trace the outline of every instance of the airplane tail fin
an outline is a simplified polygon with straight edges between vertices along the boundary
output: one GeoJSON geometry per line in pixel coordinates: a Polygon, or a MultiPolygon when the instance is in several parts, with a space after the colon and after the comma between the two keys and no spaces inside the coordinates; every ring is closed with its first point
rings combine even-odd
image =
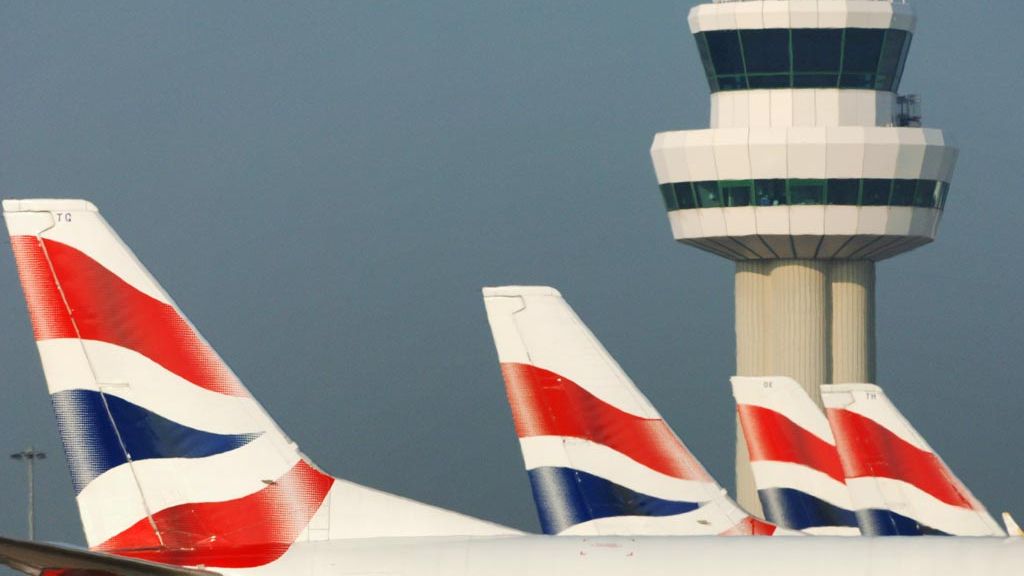
{"type": "Polygon", "coordinates": [[[985,508],[956,477],[949,468],[891,402],[881,388],[872,384],[822,385],[822,398],[836,441],[850,491],[864,533],[871,535],[945,534],[963,536],[1006,536],[985,508]]]}
{"type": "Polygon", "coordinates": [[[825,416],[803,388],[793,379],[785,377],[733,377],[731,381],[742,431],[747,443],[754,479],[767,520],[783,527],[815,534],[848,535],[860,534],[833,436],[825,416]]]}
{"type": "Polygon", "coordinates": [[[483,289],[485,305],[525,463],[544,532],[550,534],[702,534],[772,532],[774,528],[755,521],[736,506],[668,426],[656,410],[554,288],[547,287],[509,286],[483,289]]]}
{"type": "Polygon", "coordinates": [[[82,200],[5,200],[2,207],[42,364],[65,449],[87,542],[94,549],[178,564],[234,567],[260,565],[276,559],[295,541],[369,535],[399,535],[439,529],[452,533],[501,532],[500,527],[332,478],[315,467],[284,434],[91,204],[82,200]]]}

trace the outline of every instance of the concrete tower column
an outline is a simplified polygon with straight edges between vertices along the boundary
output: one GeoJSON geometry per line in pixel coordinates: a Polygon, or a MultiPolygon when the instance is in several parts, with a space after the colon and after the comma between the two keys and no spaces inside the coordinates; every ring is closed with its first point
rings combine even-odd
{"type": "Polygon", "coordinates": [[[832,330],[831,335],[832,383],[875,383],[875,264],[870,261],[833,261],[831,277],[832,330]]]}
{"type": "Polygon", "coordinates": [[[820,403],[819,386],[828,381],[829,375],[830,304],[828,275],[830,262],[817,260],[778,260],[773,262],[770,278],[771,282],[771,330],[767,335],[771,352],[768,374],[791,377],[801,384],[816,401],[820,403]]]}
{"type": "Polygon", "coordinates": [[[736,262],[735,289],[735,311],[737,352],[737,374],[743,376],[755,376],[764,375],[769,366],[769,357],[771,352],[768,348],[768,341],[762,336],[767,332],[770,320],[770,303],[771,285],[770,278],[771,262],[763,260],[753,260],[736,262]]]}
{"type": "MultiPolygon", "coordinates": [[[[770,262],[761,260],[737,261],[735,277],[735,325],[737,349],[737,374],[743,376],[758,376],[767,374],[770,351],[767,347],[769,340],[763,336],[768,333],[770,317],[770,262]]],[[[761,503],[757,497],[745,440],[737,419],[736,452],[736,479],[739,504],[752,514],[763,517],[761,503]]]]}

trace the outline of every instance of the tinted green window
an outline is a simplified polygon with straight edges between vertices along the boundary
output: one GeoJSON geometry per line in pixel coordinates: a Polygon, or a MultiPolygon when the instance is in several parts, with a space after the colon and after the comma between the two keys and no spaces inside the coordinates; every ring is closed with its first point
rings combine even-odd
{"type": "Polygon", "coordinates": [[[702,181],[693,183],[695,190],[699,207],[703,208],[722,207],[721,195],[717,181],[702,181]]]}
{"type": "Polygon", "coordinates": [[[749,206],[751,202],[751,197],[752,181],[727,181],[720,184],[724,199],[726,205],[731,207],[744,206],[749,206]]]}
{"type": "Polygon", "coordinates": [[[840,79],[840,87],[861,88],[873,89],[886,30],[878,29],[863,29],[851,28],[845,30],[842,75],[840,79]]]}
{"type": "Polygon", "coordinates": [[[843,30],[839,29],[793,29],[792,34],[793,72],[793,87],[822,87],[837,86],[841,61],[842,38],[843,30]]]}
{"type": "Polygon", "coordinates": [[[819,205],[824,203],[824,194],[825,182],[820,180],[797,180],[796,179],[788,181],[789,191],[789,203],[793,205],[819,205]]]}
{"type": "Polygon", "coordinates": [[[688,209],[696,207],[697,205],[695,201],[691,183],[687,182],[683,182],[674,184],[675,201],[679,209],[688,209]]]}
{"type": "Polygon", "coordinates": [[[900,81],[896,73],[901,72],[902,64],[901,60],[904,54],[904,47],[909,35],[904,30],[886,30],[875,82],[875,89],[887,91],[893,91],[900,81]]]}
{"type": "Polygon", "coordinates": [[[892,181],[887,179],[863,179],[861,205],[869,206],[874,205],[888,205],[892,185],[892,181]]]}
{"type": "Polygon", "coordinates": [[[659,186],[668,211],[679,209],[724,207],[799,205],[811,205],[908,206],[944,209],[950,185],[944,182],[931,180],[887,179],[831,179],[827,180],[805,179],[765,179],[759,180],[680,182],[659,186]]]}
{"type": "Polygon", "coordinates": [[[726,91],[731,90],[744,90],[748,88],[746,75],[728,75],[716,77],[716,82],[720,90],[726,91]]]}
{"type": "Polygon", "coordinates": [[[719,88],[715,75],[715,71],[707,44],[706,34],[696,34],[695,39],[698,47],[698,51],[710,86],[711,92],[716,92],[719,88]]]}
{"type": "Polygon", "coordinates": [[[673,184],[661,184],[659,186],[667,212],[678,209],[679,207],[676,201],[673,189],[673,184]]]}
{"type": "Polygon", "coordinates": [[[860,179],[829,179],[827,185],[827,203],[837,205],[856,205],[859,203],[860,179]]]}
{"type": "Polygon", "coordinates": [[[731,30],[696,33],[698,49],[712,92],[753,88],[806,87],[840,87],[874,89],[892,91],[897,90],[911,39],[911,33],[899,30],[849,28],[845,29],[801,29],[731,30]]]}
{"type": "Polygon", "coordinates": [[[894,75],[894,80],[892,86],[892,91],[897,91],[901,80],[910,46],[913,35],[907,32],[903,44],[898,66],[894,75]]]}
{"type": "Polygon", "coordinates": [[[895,206],[911,206],[913,203],[917,182],[916,180],[907,180],[899,179],[894,181],[892,195],[890,201],[890,205],[895,206]]]}
{"type": "Polygon", "coordinates": [[[916,181],[916,189],[913,202],[913,206],[922,207],[938,207],[941,203],[941,189],[936,181],[926,180],[916,181]]]}
{"type": "Polygon", "coordinates": [[[706,39],[716,75],[744,74],[744,69],[738,34],[734,29],[726,31],[715,31],[706,33],[706,39]]]}
{"type": "Polygon", "coordinates": [[[755,194],[755,205],[760,206],[777,206],[786,204],[786,181],[782,179],[774,180],[755,180],[754,184],[755,194]]]}
{"type": "Polygon", "coordinates": [[[771,29],[767,30],[744,30],[740,32],[740,38],[743,50],[745,65],[749,86],[755,88],[789,87],[790,80],[789,31],[785,29],[771,29]]]}

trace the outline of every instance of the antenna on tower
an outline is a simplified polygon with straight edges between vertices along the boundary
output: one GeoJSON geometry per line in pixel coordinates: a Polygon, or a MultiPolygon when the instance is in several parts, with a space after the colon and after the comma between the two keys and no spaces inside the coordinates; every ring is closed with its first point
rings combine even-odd
{"type": "Polygon", "coordinates": [[[896,125],[902,127],[921,127],[922,116],[921,109],[921,99],[919,95],[915,94],[897,95],[896,125]]]}

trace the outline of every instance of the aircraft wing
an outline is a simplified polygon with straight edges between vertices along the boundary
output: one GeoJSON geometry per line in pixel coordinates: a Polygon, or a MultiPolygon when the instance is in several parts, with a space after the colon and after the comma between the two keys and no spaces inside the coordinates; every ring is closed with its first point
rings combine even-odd
{"type": "Polygon", "coordinates": [[[0,563],[20,572],[34,576],[212,576],[219,576],[220,573],[129,558],[62,545],[24,541],[4,537],[0,537],[0,563]]]}

